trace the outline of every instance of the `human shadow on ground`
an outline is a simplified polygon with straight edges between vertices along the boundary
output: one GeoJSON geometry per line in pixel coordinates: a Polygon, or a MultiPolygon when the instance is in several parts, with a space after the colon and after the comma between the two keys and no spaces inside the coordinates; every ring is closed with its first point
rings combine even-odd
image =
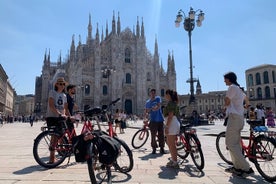
{"type": "MultiPolygon", "coordinates": [[[[23,175],[28,174],[39,171],[45,171],[49,169],[43,167],[39,165],[32,165],[34,166],[29,166],[13,172],[13,174],[19,175],[23,175]]],[[[77,162],[73,162],[69,163],[65,165],[58,166],[55,168],[60,169],[64,169],[71,166],[78,164],[77,162]]]]}
{"type": "Polygon", "coordinates": [[[179,169],[169,168],[165,166],[161,166],[161,172],[158,173],[160,179],[161,178],[171,180],[176,178],[176,177],[179,173],[180,172],[185,172],[187,176],[194,177],[201,177],[205,176],[205,173],[203,171],[199,171],[196,167],[190,164],[188,164],[188,160],[184,160],[179,163],[180,168],[179,169]]]}
{"type": "Polygon", "coordinates": [[[44,171],[48,169],[42,167],[38,165],[32,165],[34,166],[29,166],[13,172],[13,174],[18,175],[23,175],[28,174],[39,171],[44,171]]]}
{"type": "Polygon", "coordinates": [[[112,170],[111,176],[112,178],[112,183],[125,183],[129,181],[130,179],[131,181],[132,176],[130,174],[126,173],[124,173],[117,171],[112,170]]]}
{"type": "MultiPolygon", "coordinates": [[[[257,176],[258,172],[259,171],[255,170],[253,171],[256,172],[248,177],[244,178],[238,176],[234,174],[228,173],[226,173],[227,175],[229,174],[229,181],[228,179],[229,183],[237,184],[235,183],[244,184],[253,184],[251,183],[258,184],[262,184],[269,183],[271,182],[267,182],[262,176],[258,175],[257,176]]],[[[233,167],[229,165],[230,164],[224,163],[217,163],[219,167],[223,170],[225,170],[226,168],[233,167]]]]}

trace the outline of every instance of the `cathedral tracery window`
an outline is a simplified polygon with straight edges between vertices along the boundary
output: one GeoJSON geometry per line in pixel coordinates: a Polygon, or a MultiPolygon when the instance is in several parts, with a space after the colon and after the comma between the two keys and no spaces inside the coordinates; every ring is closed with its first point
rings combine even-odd
{"type": "Polygon", "coordinates": [[[125,51],[125,63],[131,63],[131,53],[129,48],[126,48],[125,51]]]}
{"type": "Polygon", "coordinates": [[[85,94],[85,95],[89,95],[90,93],[90,85],[86,84],[84,89],[85,91],[84,90],[85,94]]]}
{"type": "Polygon", "coordinates": [[[106,85],[104,85],[103,88],[103,95],[107,95],[108,93],[108,89],[106,85]]]}
{"type": "Polygon", "coordinates": [[[147,74],[147,81],[151,81],[151,75],[149,71],[147,74]]]}
{"type": "Polygon", "coordinates": [[[131,74],[127,73],[126,76],[126,82],[127,84],[131,84],[131,74]]]}

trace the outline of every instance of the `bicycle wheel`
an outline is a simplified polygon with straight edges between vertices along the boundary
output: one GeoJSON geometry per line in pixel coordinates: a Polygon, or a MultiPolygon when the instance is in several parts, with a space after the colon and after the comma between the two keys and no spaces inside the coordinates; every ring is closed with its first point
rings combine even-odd
{"type": "Polygon", "coordinates": [[[272,182],[276,181],[276,148],[275,150],[276,143],[275,139],[261,135],[257,137],[256,138],[253,145],[252,153],[255,157],[254,163],[258,171],[267,181],[272,182]]]}
{"type": "Polygon", "coordinates": [[[114,164],[115,169],[119,170],[120,172],[125,173],[129,172],[133,169],[134,159],[133,161],[133,156],[132,152],[126,143],[122,140],[117,137],[113,137],[114,139],[120,143],[120,152],[118,157],[115,163],[114,164]]]}
{"type": "Polygon", "coordinates": [[[180,134],[182,135],[178,135],[177,138],[176,143],[177,153],[180,158],[185,159],[188,157],[189,153],[187,149],[187,143],[185,139],[184,134],[180,134]]]}
{"type": "Polygon", "coordinates": [[[91,142],[92,143],[88,144],[89,157],[87,161],[88,170],[91,183],[94,184],[106,183],[111,184],[112,182],[111,171],[111,167],[109,166],[107,166],[99,162],[99,154],[96,145],[91,142]]]}
{"type": "Polygon", "coordinates": [[[191,156],[193,161],[195,165],[200,171],[203,170],[205,164],[204,159],[203,153],[202,151],[200,142],[197,136],[193,134],[189,135],[189,142],[191,149],[191,156]]]}
{"type": "Polygon", "coordinates": [[[65,159],[69,153],[67,152],[69,151],[68,144],[66,137],[61,137],[61,135],[57,133],[50,131],[44,131],[39,134],[34,141],[33,148],[33,154],[34,158],[38,164],[46,168],[53,168],[61,164],[65,159]],[[51,150],[54,150],[55,154],[55,162],[49,162],[50,158],[50,154],[51,150]],[[56,139],[57,143],[53,149],[51,146],[51,139],[56,139]]]}
{"type": "Polygon", "coordinates": [[[230,153],[225,143],[225,132],[222,132],[218,134],[216,140],[216,148],[218,153],[222,160],[231,165],[233,165],[233,162],[232,164],[230,153]]]}
{"type": "Polygon", "coordinates": [[[149,136],[149,132],[148,130],[143,128],[143,129],[138,130],[133,136],[132,139],[131,143],[133,148],[138,149],[142,147],[146,142],[147,141],[149,136]]]}

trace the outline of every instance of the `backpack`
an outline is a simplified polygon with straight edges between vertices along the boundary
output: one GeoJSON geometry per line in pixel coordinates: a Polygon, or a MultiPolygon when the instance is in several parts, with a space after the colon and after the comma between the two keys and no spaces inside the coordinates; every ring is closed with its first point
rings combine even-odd
{"type": "Polygon", "coordinates": [[[84,135],[82,134],[77,136],[76,136],[72,138],[73,152],[74,153],[76,162],[83,162],[87,161],[88,157],[87,152],[87,141],[84,140],[84,135]]]}
{"type": "Polygon", "coordinates": [[[103,134],[103,135],[98,136],[95,141],[96,146],[97,146],[99,153],[99,162],[103,163],[108,165],[114,163],[119,155],[120,149],[120,144],[118,141],[111,137],[107,135],[103,134]]]}

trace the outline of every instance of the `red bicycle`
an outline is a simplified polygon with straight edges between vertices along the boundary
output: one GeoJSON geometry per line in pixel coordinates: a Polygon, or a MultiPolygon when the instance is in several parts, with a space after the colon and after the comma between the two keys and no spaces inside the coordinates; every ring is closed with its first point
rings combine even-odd
{"type": "Polygon", "coordinates": [[[180,158],[185,159],[187,158],[189,154],[190,154],[193,161],[196,167],[201,171],[203,170],[205,164],[204,157],[202,150],[200,141],[197,136],[196,131],[196,129],[190,127],[190,124],[181,124],[180,131],[179,135],[177,136],[176,143],[177,153],[180,158]]]}
{"type": "MultiPolygon", "coordinates": [[[[276,152],[275,148],[276,144],[275,137],[275,132],[267,131],[267,128],[263,126],[258,126],[262,122],[258,121],[246,121],[250,126],[250,133],[249,138],[242,137],[241,141],[241,145],[244,156],[249,158],[250,161],[254,164],[258,171],[267,181],[272,182],[276,181],[276,152]],[[248,144],[245,143],[245,139],[248,139],[248,144]]],[[[216,148],[219,155],[225,162],[231,165],[233,164],[230,155],[229,150],[225,144],[225,132],[221,132],[221,133],[217,135],[216,142],[216,148]]]]}

